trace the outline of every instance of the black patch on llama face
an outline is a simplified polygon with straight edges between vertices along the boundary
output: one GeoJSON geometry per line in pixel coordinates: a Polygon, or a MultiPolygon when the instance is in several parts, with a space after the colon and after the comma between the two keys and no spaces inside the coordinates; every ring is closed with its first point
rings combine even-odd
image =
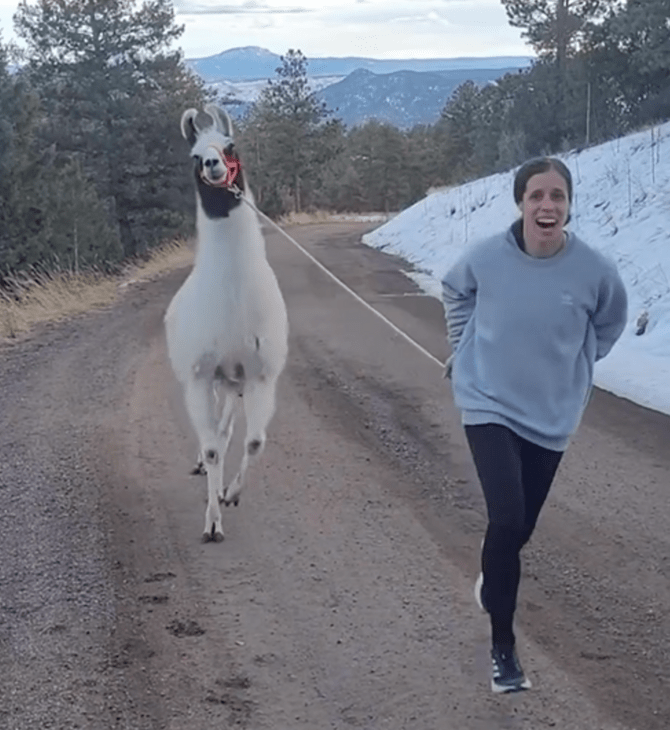
{"type": "MultiPolygon", "coordinates": [[[[204,211],[208,218],[215,219],[228,217],[231,211],[242,203],[241,199],[228,189],[224,187],[215,187],[204,182],[200,175],[199,164],[195,165],[195,175],[197,190],[204,211]]],[[[244,186],[241,174],[236,183],[239,189],[243,192],[244,186]]]]}

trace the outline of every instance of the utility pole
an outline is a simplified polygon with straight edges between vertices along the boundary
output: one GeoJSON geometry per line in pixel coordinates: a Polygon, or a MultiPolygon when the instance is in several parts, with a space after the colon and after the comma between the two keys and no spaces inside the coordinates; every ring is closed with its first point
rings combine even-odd
{"type": "Polygon", "coordinates": [[[589,80],[587,83],[587,94],[586,117],[586,136],[585,145],[588,147],[590,143],[590,127],[591,105],[591,83],[589,80]]]}

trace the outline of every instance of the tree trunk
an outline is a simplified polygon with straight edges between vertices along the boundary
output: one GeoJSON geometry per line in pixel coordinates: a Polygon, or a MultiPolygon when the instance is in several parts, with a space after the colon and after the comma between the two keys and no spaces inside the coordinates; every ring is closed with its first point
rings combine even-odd
{"type": "Polygon", "coordinates": [[[561,145],[564,135],[564,121],[565,117],[564,102],[564,97],[567,49],[568,43],[568,25],[570,0],[557,0],[556,15],[556,66],[557,70],[556,79],[556,119],[558,135],[558,144],[561,145]]]}
{"type": "Polygon", "coordinates": [[[296,214],[301,212],[301,182],[300,177],[298,173],[295,174],[294,195],[294,205],[296,214]]]}

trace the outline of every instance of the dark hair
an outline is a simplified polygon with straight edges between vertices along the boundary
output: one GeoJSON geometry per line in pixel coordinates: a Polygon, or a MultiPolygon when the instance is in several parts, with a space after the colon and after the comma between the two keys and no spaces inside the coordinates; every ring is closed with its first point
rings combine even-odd
{"type": "Polygon", "coordinates": [[[515,176],[513,190],[514,200],[517,205],[522,201],[529,179],[535,175],[547,172],[552,169],[562,176],[566,182],[569,203],[572,204],[572,177],[570,172],[566,165],[557,158],[545,157],[539,157],[528,160],[520,167],[515,176]]]}

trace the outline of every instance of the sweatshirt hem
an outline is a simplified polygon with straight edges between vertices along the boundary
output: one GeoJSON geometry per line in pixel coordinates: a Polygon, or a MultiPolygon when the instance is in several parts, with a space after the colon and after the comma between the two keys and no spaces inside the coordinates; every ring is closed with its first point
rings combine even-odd
{"type": "Polygon", "coordinates": [[[462,424],[465,426],[493,424],[504,426],[508,428],[522,438],[534,444],[546,449],[557,452],[563,452],[566,450],[570,440],[570,436],[564,437],[551,437],[539,434],[497,413],[486,411],[479,411],[470,410],[462,412],[462,424]]]}

